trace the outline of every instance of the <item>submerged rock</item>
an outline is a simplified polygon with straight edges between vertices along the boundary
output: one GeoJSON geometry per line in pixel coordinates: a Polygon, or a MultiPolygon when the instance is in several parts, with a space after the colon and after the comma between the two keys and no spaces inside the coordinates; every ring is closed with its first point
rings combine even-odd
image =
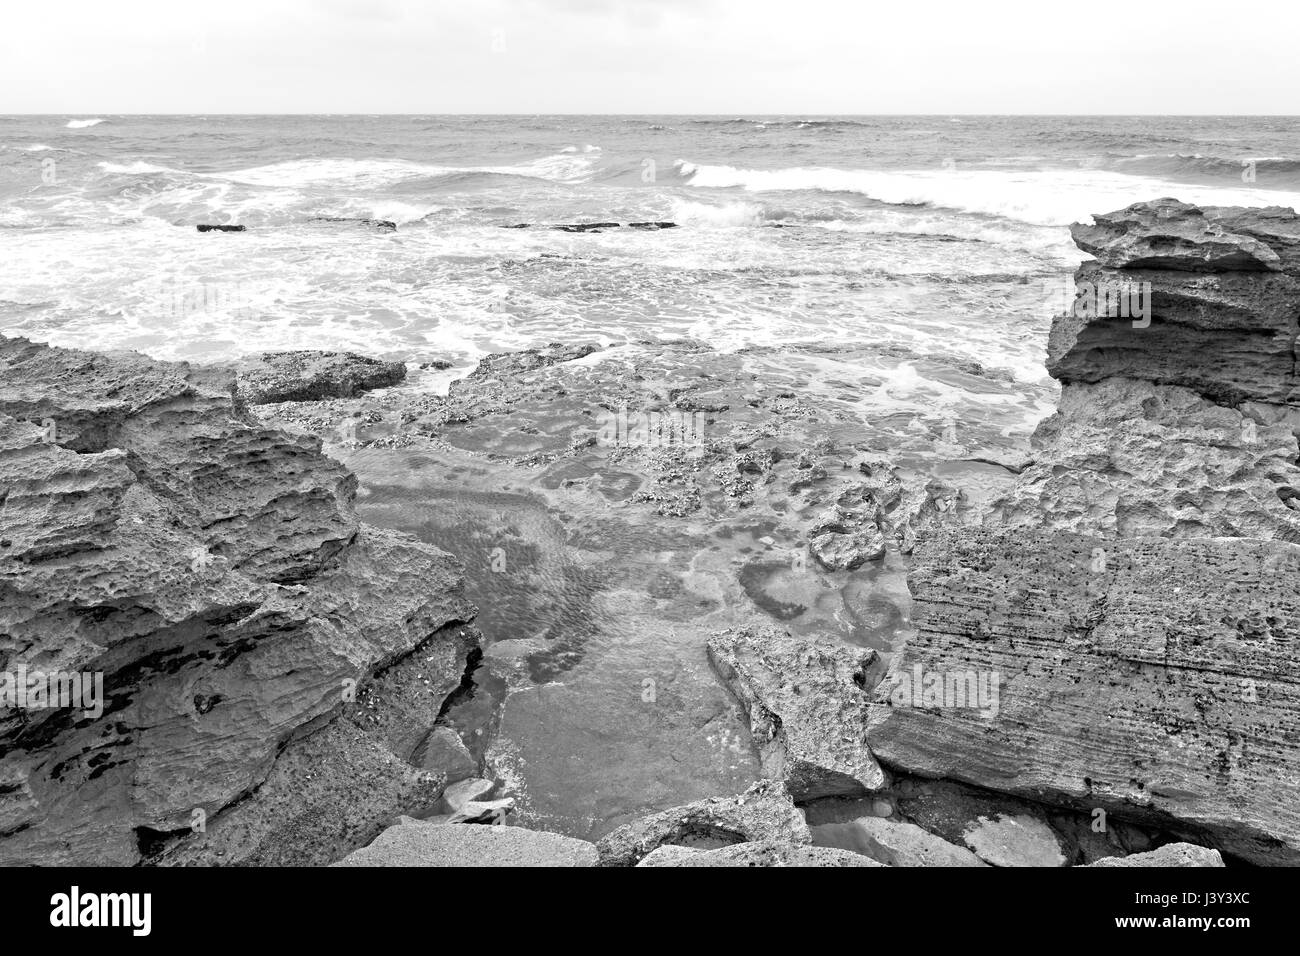
{"type": "Polygon", "coordinates": [[[856,795],[880,788],[886,778],[865,745],[868,696],[864,691],[868,670],[877,657],[874,651],[830,640],[796,639],[775,626],[736,629],[710,638],[707,651],[714,668],[748,713],[753,741],[759,753],[765,777],[782,781],[796,801],[836,795],[856,795]]]}
{"type": "Polygon", "coordinates": [[[832,823],[811,827],[814,844],[826,847],[836,847],[862,854],[883,865],[911,867],[976,867],[987,865],[970,850],[952,844],[912,823],[876,817],[864,817],[847,823],[832,823]]]}
{"type": "Polygon", "coordinates": [[[244,362],[239,366],[236,387],[240,399],[250,406],[286,402],[314,401],[329,398],[347,398],[373,389],[390,387],[404,381],[407,369],[402,362],[386,362],[351,353],[322,351],[265,352],[257,359],[244,362]]]}
{"type": "Polygon", "coordinates": [[[243,232],[247,229],[244,225],[198,224],[196,228],[199,233],[215,232],[243,232]]]}

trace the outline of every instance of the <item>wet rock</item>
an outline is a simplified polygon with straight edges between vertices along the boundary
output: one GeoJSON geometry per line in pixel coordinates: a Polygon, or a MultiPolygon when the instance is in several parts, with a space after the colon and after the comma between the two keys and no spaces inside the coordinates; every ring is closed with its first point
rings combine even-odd
{"type": "Polygon", "coordinates": [[[1111,857],[1099,860],[1087,865],[1097,867],[1223,867],[1224,863],[1218,851],[1187,843],[1176,843],[1163,846],[1153,851],[1135,854],[1125,857],[1111,857]]]}
{"type": "Polygon", "coordinates": [[[385,362],[351,353],[320,351],[265,352],[258,359],[241,363],[238,369],[237,389],[240,399],[250,406],[286,402],[314,401],[329,398],[349,397],[378,388],[387,388],[402,382],[407,374],[402,362],[385,362]]]}
{"type": "Polygon", "coordinates": [[[822,566],[831,571],[852,570],[871,560],[878,560],[886,554],[885,537],[878,524],[876,515],[835,506],[817,519],[809,530],[810,539],[809,550],[822,566]]]}
{"type": "Polygon", "coordinates": [[[629,228],[641,230],[654,231],[673,228],[677,228],[678,224],[671,221],[645,221],[641,222],[631,222],[627,224],[629,228]]]}
{"type": "Polygon", "coordinates": [[[880,866],[877,862],[861,854],[839,849],[783,842],[747,842],[713,850],[648,857],[637,865],[684,867],[819,867],[880,866]]]}
{"type": "Polygon", "coordinates": [[[453,824],[460,823],[491,823],[504,818],[514,807],[514,800],[507,798],[492,800],[483,799],[496,788],[496,782],[477,778],[464,780],[448,786],[443,794],[443,802],[448,814],[438,822],[453,824]]]}
{"type": "Polygon", "coordinates": [[[1076,244],[1109,268],[1143,268],[1193,272],[1262,271],[1300,272],[1300,220],[1290,208],[1198,207],[1169,198],[1133,204],[1120,211],[1093,215],[1094,225],[1075,223],[1070,230],[1076,244]]]}
{"type": "Polygon", "coordinates": [[[449,727],[435,727],[415,753],[412,762],[417,766],[429,772],[443,774],[449,784],[470,778],[477,772],[477,764],[458,733],[449,727]]]}
{"type": "Polygon", "coordinates": [[[971,851],[948,842],[911,823],[890,820],[873,816],[860,818],[848,823],[834,823],[811,827],[814,844],[850,850],[864,855],[884,865],[914,867],[976,867],[987,865],[971,851]]]}
{"type": "Polygon", "coordinates": [[[602,838],[597,845],[602,866],[634,866],[658,847],[672,845],[703,849],[714,849],[732,844],[768,841],[779,843],[808,844],[810,836],[802,811],[795,807],[789,795],[778,782],[760,781],[742,794],[724,797],[712,797],[655,814],[622,826],[602,838]]]}
{"type": "Polygon", "coordinates": [[[1029,815],[1000,815],[992,819],[982,817],[963,834],[963,839],[979,858],[994,866],[1008,867],[1015,866],[1056,867],[1065,865],[1067,861],[1055,832],[1040,817],[1029,815]]]}
{"type": "Polygon", "coordinates": [[[335,217],[313,217],[312,221],[332,223],[349,223],[363,225],[390,231],[396,230],[397,225],[394,221],[381,219],[369,218],[335,217]]]}
{"type": "Polygon", "coordinates": [[[199,224],[195,227],[199,233],[215,232],[244,232],[247,228],[243,225],[203,224],[199,224]]]}
{"type": "MultiPolygon", "coordinates": [[[[153,841],[196,837],[243,797],[264,786],[278,759],[340,715],[372,676],[422,647],[447,652],[439,681],[448,694],[463,673],[466,648],[440,628],[473,615],[460,590],[459,568],[446,554],[406,536],[360,525],[354,511],[355,478],[320,452],[318,442],[260,427],[232,402],[233,372],[157,362],[133,353],[92,354],[0,338],[0,486],[6,489],[0,520],[0,671],[59,669],[103,674],[104,712],[90,719],[67,709],[5,711],[0,722],[0,861],[134,865],[153,841]]],[[[391,779],[415,800],[420,781],[395,770],[391,779]]],[[[375,735],[394,768],[402,761],[375,735]]]]}
{"type": "Polygon", "coordinates": [[[470,384],[476,384],[483,379],[498,379],[521,374],[576,360],[600,350],[600,346],[593,344],[577,344],[551,343],[543,347],[513,352],[490,354],[482,358],[477,366],[466,379],[452,383],[452,390],[463,390],[470,384]]]}
{"type": "Polygon", "coordinates": [[[708,643],[709,658],[718,674],[749,715],[751,734],[766,777],[782,781],[797,801],[842,794],[856,795],[882,787],[885,776],[865,745],[868,696],[864,690],[868,669],[875,660],[875,651],[824,639],[796,638],[771,625],[735,629],[712,637],[708,643]]]}
{"type": "Polygon", "coordinates": [[[459,826],[422,823],[403,823],[386,830],[368,846],[355,851],[334,865],[344,867],[363,866],[444,867],[584,867],[597,865],[597,849],[590,843],[557,834],[508,826],[459,826]]]}
{"type": "Polygon", "coordinates": [[[615,228],[619,228],[620,224],[616,222],[596,222],[594,223],[583,223],[561,224],[554,225],[550,227],[553,230],[575,233],[598,232],[608,229],[615,228]]]}

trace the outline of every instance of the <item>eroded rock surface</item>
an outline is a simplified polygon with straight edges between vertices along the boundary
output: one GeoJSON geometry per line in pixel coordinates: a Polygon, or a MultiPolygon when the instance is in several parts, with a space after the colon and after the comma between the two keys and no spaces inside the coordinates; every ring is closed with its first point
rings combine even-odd
{"type": "Polygon", "coordinates": [[[1078,286],[1150,282],[1150,323],[1085,310],[1056,318],[1049,348],[1049,370],[1064,383],[1059,408],[1034,435],[1034,460],[979,528],[941,529],[918,550],[910,578],[918,633],[896,658],[877,698],[868,733],[873,752],[887,765],[1108,816],[1113,825],[1158,827],[1255,863],[1292,864],[1300,860],[1300,731],[1298,541],[1295,365],[1300,221],[1292,210],[1199,209],[1163,199],[1103,216],[1073,231],[1080,246],[1101,259],[1079,269],[1078,286]],[[994,712],[970,707],[952,695],[967,674],[999,678],[999,700],[994,712]],[[888,689],[916,672],[936,681],[937,695],[891,700],[888,689]]]}
{"type": "Polygon", "coordinates": [[[648,816],[613,831],[597,843],[602,866],[633,866],[658,847],[671,845],[702,849],[719,848],[730,844],[763,842],[809,844],[811,837],[802,811],[796,808],[782,786],[772,781],[761,781],[741,795],[710,798],[648,816]]]}
{"type": "Polygon", "coordinates": [[[464,824],[434,824],[408,820],[387,829],[369,845],[353,852],[334,865],[345,867],[401,866],[406,867],[587,867],[597,865],[596,847],[588,842],[552,833],[507,826],[464,824]]]}
{"type": "Polygon", "coordinates": [[[714,668],[748,713],[752,738],[760,754],[765,777],[781,781],[797,801],[837,795],[856,795],[881,787],[885,777],[866,746],[866,711],[868,673],[877,656],[873,650],[828,640],[795,638],[778,628],[767,625],[736,629],[709,638],[708,653],[714,668]]]}
{"type": "MultiPolygon", "coordinates": [[[[90,717],[80,708],[4,709],[0,716],[0,862],[134,865],[174,841],[202,842],[231,806],[257,807],[256,794],[313,734],[341,716],[372,676],[422,651],[432,691],[424,704],[430,725],[463,673],[468,646],[449,626],[474,614],[460,590],[460,569],[449,556],[408,536],[366,527],[354,515],[355,479],[312,439],[261,427],[234,404],[234,373],[152,361],[135,353],[91,354],[2,338],[0,353],[0,670],[102,674],[103,713],[90,717]]],[[[401,736],[373,728],[367,734],[393,762],[396,787],[418,802],[418,790],[440,789],[441,779],[410,769],[401,736]]],[[[268,831],[288,826],[288,805],[270,799],[258,827],[268,831]]],[[[368,824],[362,819],[341,822],[333,834],[368,824]]],[[[312,789],[296,775],[283,789],[312,789]]]]}
{"type": "Polygon", "coordinates": [[[265,352],[260,358],[242,363],[238,368],[237,389],[240,398],[249,405],[310,401],[332,398],[348,398],[373,389],[390,387],[404,381],[407,369],[402,362],[386,362],[353,353],[322,351],[265,352]]]}
{"type": "Polygon", "coordinates": [[[1114,857],[1103,859],[1087,865],[1101,867],[1224,867],[1221,855],[1215,850],[1185,843],[1176,843],[1163,846],[1156,850],[1122,857],[1114,857]]]}
{"type": "Polygon", "coordinates": [[[835,848],[766,841],[741,843],[726,847],[704,851],[664,853],[668,848],[661,848],[641,862],[639,866],[696,867],[841,867],[880,866],[878,862],[862,854],[835,848]]]}

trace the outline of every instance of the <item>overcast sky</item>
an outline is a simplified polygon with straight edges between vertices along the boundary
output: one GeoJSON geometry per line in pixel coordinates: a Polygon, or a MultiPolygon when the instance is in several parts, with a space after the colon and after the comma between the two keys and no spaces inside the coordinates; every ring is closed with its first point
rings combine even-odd
{"type": "Polygon", "coordinates": [[[1300,0],[1181,1],[1123,0],[949,2],[838,0],[173,0],[13,0],[0,13],[0,113],[390,112],[831,114],[836,113],[1300,113],[1300,0]]]}

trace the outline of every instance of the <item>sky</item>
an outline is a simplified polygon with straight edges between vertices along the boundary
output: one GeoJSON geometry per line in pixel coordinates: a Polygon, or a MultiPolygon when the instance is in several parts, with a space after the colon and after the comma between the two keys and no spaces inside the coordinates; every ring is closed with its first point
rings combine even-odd
{"type": "Polygon", "coordinates": [[[0,16],[0,113],[575,113],[797,115],[909,113],[1079,113],[1300,114],[1300,3],[1295,0],[1236,2],[1129,0],[963,2],[906,0],[272,0],[14,0],[0,16]]]}

